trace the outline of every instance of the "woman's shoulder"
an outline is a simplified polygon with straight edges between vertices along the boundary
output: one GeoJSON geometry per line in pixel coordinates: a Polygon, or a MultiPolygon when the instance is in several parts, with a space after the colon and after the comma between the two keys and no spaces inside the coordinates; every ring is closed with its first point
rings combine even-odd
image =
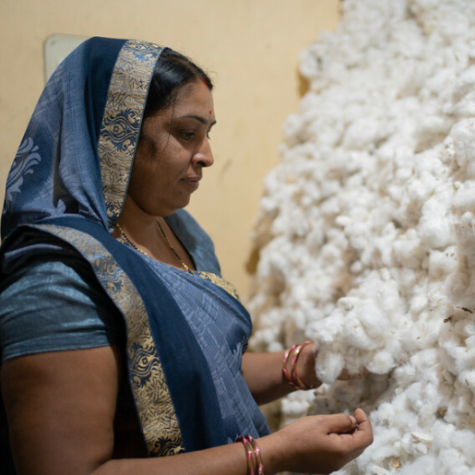
{"type": "Polygon", "coordinates": [[[43,254],[31,257],[20,266],[16,266],[11,272],[3,276],[0,285],[0,302],[6,302],[11,298],[20,294],[26,297],[46,291],[48,294],[52,293],[53,289],[57,290],[63,288],[83,290],[87,293],[96,293],[97,289],[96,280],[93,272],[89,264],[80,257],[71,254],[69,255],[43,254]]]}
{"type": "Polygon", "coordinates": [[[64,273],[74,279],[80,279],[88,276],[92,272],[86,262],[78,255],[71,253],[68,255],[57,253],[44,253],[32,256],[20,266],[16,266],[13,270],[6,275],[4,275],[0,285],[0,293],[6,287],[8,287],[20,279],[26,279],[31,278],[36,275],[42,275],[46,272],[51,273],[52,276],[58,276],[64,273]]]}
{"type": "Polygon", "coordinates": [[[121,316],[99,284],[89,264],[77,256],[42,255],[33,257],[9,274],[3,277],[0,287],[0,348],[2,360],[24,355],[52,351],[97,347],[121,343],[124,334],[121,316]]]}

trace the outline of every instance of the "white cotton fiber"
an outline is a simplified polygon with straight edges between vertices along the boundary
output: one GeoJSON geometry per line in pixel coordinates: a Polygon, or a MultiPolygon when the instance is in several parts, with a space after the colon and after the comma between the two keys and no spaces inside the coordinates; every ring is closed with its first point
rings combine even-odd
{"type": "Polygon", "coordinates": [[[282,425],[308,413],[353,412],[358,405],[368,411],[375,429],[375,442],[356,460],[337,473],[341,475],[396,474],[438,475],[475,474],[475,1],[466,0],[345,0],[342,4],[342,20],[336,32],[326,34],[302,52],[300,68],[310,85],[297,113],[290,115],[284,125],[285,143],[281,145],[282,162],[267,175],[253,239],[260,256],[250,307],[256,329],[251,345],[257,350],[276,351],[309,338],[317,343],[316,373],[325,384],[316,392],[294,393],[282,401],[282,425]],[[365,367],[372,373],[365,381],[334,382],[344,367],[355,374],[365,367]]]}

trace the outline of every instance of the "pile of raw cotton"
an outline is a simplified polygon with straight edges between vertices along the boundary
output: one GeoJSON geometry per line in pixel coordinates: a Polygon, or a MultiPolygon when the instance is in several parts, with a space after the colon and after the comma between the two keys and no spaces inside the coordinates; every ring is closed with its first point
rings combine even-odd
{"type": "Polygon", "coordinates": [[[318,344],[317,374],[325,384],[316,392],[297,392],[282,401],[282,424],[305,414],[352,411],[359,406],[367,410],[375,429],[375,443],[358,459],[337,473],[371,475],[397,473],[403,475],[475,474],[475,1],[467,0],[343,0],[342,20],[335,34],[327,34],[301,55],[301,70],[311,87],[301,102],[300,111],[286,120],[281,163],[268,174],[255,230],[255,247],[261,252],[250,307],[255,320],[254,349],[275,351],[309,338],[318,344]],[[366,367],[372,374],[364,381],[334,382],[344,367],[355,373],[366,367]]]}

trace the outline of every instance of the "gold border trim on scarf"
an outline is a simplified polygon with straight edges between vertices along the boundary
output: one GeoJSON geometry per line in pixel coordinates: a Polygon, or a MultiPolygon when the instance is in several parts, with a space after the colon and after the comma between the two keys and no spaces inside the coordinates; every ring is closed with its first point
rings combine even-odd
{"type": "Polygon", "coordinates": [[[107,211],[109,231],[112,231],[115,227],[122,209],[126,194],[131,170],[138,140],[151,79],[157,61],[164,48],[156,44],[132,40],[128,40],[123,46],[118,56],[111,78],[98,144],[98,151],[104,195],[107,211]]]}
{"type": "Polygon", "coordinates": [[[101,243],[86,233],[71,228],[55,225],[33,225],[31,226],[54,235],[73,246],[91,265],[101,285],[123,315],[126,324],[127,334],[126,348],[128,363],[129,377],[148,453],[151,456],[160,456],[173,455],[185,451],[178,420],[167,384],[165,376],[151,332],[147,313],[144,302],[131,280],[119,266],[113,257],[101,243]]]}
{"type": "MultiPolygon", "coordinates": [[[[190,273],[194,275],[211,282],[225,291],[231,296],[240,302],[241,300],[238,292],[235,286],[231,283],[220,276],[214,273],[203,271],[196,270],[190,273]]],[[[135,247],[132,244],[122,237],[118,237],[117,241],[124,245],[141,253],[141,254],[145,254],[144,253],[135,247]]],[[[147,258],[154,259],[146,254],[147,258]]],[[[182,269],[179,270],[183,271],[182,269]]]]}
{"type": "Polygon", "coordinates": [[[228,281],[217,275],[213,273],[202,271],[194,271],[193,273],[198,276],[206,280],[210,281],[225,291],[234,298],[240,302],[240,298],[236,288],[228,281]]]}

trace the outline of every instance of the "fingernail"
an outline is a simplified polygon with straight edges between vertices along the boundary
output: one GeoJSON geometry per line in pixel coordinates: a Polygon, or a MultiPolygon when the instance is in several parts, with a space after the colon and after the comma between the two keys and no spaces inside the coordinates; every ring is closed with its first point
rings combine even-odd
{"type": "Polygon", "coordinates": [[[353,425],[356,425],[357,423],[357,422],[354,416],[350,416],[350,418],[352,422],[353,425]]]}

